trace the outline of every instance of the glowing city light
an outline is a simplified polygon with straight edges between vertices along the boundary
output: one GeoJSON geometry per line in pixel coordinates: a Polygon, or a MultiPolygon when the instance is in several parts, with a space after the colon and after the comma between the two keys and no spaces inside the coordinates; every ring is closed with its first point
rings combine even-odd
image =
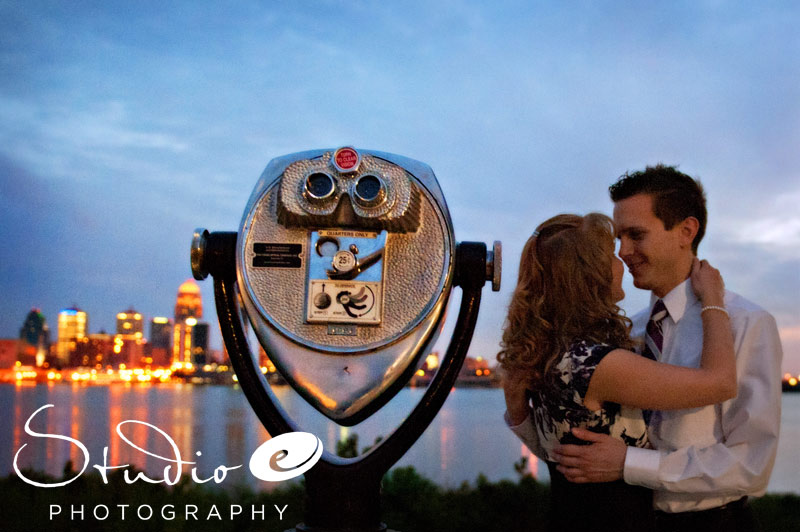
{"type": "Polygon", "coordinates": [[[428,370],[433,370],[437,368],[439,364],[439,362],[438,358],[436,354],[429,354],[426,358],[426,366],[428,370]]]}

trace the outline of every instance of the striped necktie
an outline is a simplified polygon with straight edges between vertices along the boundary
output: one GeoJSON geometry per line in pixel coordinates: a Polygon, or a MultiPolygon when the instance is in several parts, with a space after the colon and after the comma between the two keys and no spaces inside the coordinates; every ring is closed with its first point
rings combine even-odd
{"type": "Polygon", "coordinates": [[[667,317],[668,312],[662,299],[658,299],[652,310],[650,318],[646,326],[645,343],[644,349],[642,355],[656,361],[660,359],[663,346],[663,334],[662,323],[663,319],[667,317]]]}
{"type": "MultiPolygon", "coordinates": [[[[645,343],[642,355],[652,360],[658,361],[661,357],[661,353],[663,346],[663,334],[662,323],[668,314],[666,307],[662,299],[658,299],[651,312],[650,318],[646,326],[645,343]]],[[[651,425],[653,410],[642,410],[645,423],[651,425]]]]}

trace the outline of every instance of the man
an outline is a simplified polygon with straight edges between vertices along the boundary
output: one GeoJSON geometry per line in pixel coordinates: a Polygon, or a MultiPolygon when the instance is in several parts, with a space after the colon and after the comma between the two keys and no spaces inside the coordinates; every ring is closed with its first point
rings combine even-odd
{"type": "MultiPolygon", "coordinates": [[[[754,530],[758,529],[747,503],[747,497],[764,495],[777,451],[781,399],[780,372],[782,352],[774,317],[737,294],[726,291],[724,308],[730,315],[737,359],[738,395],[734,399],[715,405],[687,410],[652,412],[648,432],[654,450],[625,447],[620,440],[578,429],[573,433],[591,445],[564,445],[559,448],[559,470],[572,482],[605,482],[623,478],[627,483],[653,488],[658,530],[754,530]]],[[[633,317],[633,335],[653,344],[647,322],[658,322],[660,343],[654,354],[660,362],[695,367],[699,365],[702,343],[701,305],[693,295],[688,277],[706,226],[705,197],[700,183],[671,167],[660,165],[622,176],[609,190],[614,206],[613,218],[620,243],[619,255],[628,267],[637,288],[651,290],[651,306],[633,317]],[[687,218],[698,229],[690,245],[683,245],[675,232],[685,230],[687,218]],[[662,301],[667,311],[651,317],[653,308],[662,301]]]]}

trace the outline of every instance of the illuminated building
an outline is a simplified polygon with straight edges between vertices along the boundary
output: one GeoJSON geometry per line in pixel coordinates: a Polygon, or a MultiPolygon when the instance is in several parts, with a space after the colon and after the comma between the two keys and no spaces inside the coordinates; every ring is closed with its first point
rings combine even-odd
{"type": "Polygon", "coordinates": [[[24,366],[44,366],[49,353],[50,341],[49,327],[44,316],[39,309],[33,309],[27,316],[25,322],[20,330],[17,355],[17,360],[24,366]]]}
{"type": "Polygon", "coordinates": [[[490,367],[487,360],[480,356],[476,358],[467,357],[459,373],[457,381],[457,385],[464,386],[494,386],[499,385],[499,377],[496,371],[490,367]]]}
{"type": "Polygon", "coordinates": [[[193,362],[192,350],[193,346],[193,330],[202,316],[202,301],[200,289],[196,282],[190,278],[179,287],[175,309],[175,314],[172,343],[173,348],[172,359],[173,365],[192,366],[193,362]]]}
{"type": "Polygon", "coordinates": [[[145,349],[146,341],[140,336],[134,334],[130,335],[116,334],[114,337],[114,344],[112,350],[116,367],[137,368],[146,365],[145,349]]]}
{"type": "Polygon", "coordinates": [[[56,354],[57,359],[56,363],[65,366],[69,363],[70,357],[70,353],[76,349],[77,342],[86,336],[87,326],[87,314],[79,309],[72,307],[60,311],[58,317],[58,334],[56,354]]]}
{"type": "Polygon", "coordinates": [[[154,348],[163,348],[168,349],[172,343],[172,333],[171,335],[172,323],[167,317],[154,317],[150,323],[150,328],[149,343],[154,348]]]}
{"type": "Polygon", "coordinates": [[[198,285],[193,279],[189,279],[179,287],[177,297],[175,309],[175,324],[185,321],[188,318],[194,318],[198,319],[202,318],[202,301],[200,289],[198,285]]]}
{"type": "Polygon", "coordinates": [[[276,366],[274,364],[270,359],[263,347],[259,345],[258,359],[261,370],[266,376],[266,377],[271,384],[286,384],[286,382],[277,370],[276,366]]]}
{"type": "Polygon", "coordinates": [[[428,354],[424,361],[412,376],[408,384],[413,387],[423,386],[427,386],[434,376],[439,365],[439,359],[438,352],[435,352],[428,354]]]}
{"type": "Polygon", "coordinates": [[[492,372],[490,367],[489,369],[488,361],[481,357],[473,358],[467,356],[460,371],[460,377],[489,377],[492,372]]]}
{"type": "Polygon", "coordinates": [[[193,364],[202,366],[208,362],[208,355],[209,323],[199,322],[193,327],[192,334],[192,343],[191,347],[193,364]]]}
{"type": "Polygon", "coordinates": [[[131,309],[117,314],[116,334],[121,335],[131,335],[139,338],[143,338],[143,322],[142,315],[132,308],[131,309]]]}
{"type": "Polygon", "coordinates": [[[18,344],[21,342],[16,339],[0,339],[0,369],[7,369],[14,366],[18,359],[18,344]]]}
{"type": "Polygon", "coordinates": [[[119,366],[119,360],[116,360],[113,352],[114,344],[112,335],[104,333],[90,334],[76,342],[76,348],[69,358],[69,367],[83,367],[99,369],[109,366],[119,366]]]}
{"type": "Polygon", "coordinates": [[[172,361],[172,329],[173,325],[170,319],[163,317],[153,317],[150,323],[149,348],[150,365],[161,367],[169,367],[172,361]]]}
{"type": "Polygon", "coordinates": [[[438,352],[433,352],[427,356],[424,369],[426,373],[433,374],[439,366],[439,361],[438,352]]]}

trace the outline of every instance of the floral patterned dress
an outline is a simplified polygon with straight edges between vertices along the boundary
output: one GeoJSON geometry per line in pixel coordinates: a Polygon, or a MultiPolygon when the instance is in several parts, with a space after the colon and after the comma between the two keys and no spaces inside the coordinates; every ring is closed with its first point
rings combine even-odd
{"type": "Polygon", "coordinates": [[[539,440],[547,457],[551,480],[550,526],[551,530],[609,530],[620,531],[635,530],[639,532],[653,530],[652,491],[641,487],[625,484],[622,480],[604,483],[572,484],[557,470],[551,452],[557,444],[586,444],[573,436],[570,431],[575,426],[619,438],[629,446],[649,447],[642,410],[607,402],[597,411],[588,410],[583,403],[593,373],[600,361],[617,347],[604,344],[593,345],[584,341],[577,341],[553,367],[551,374],[542,388],[531,393],[533,421],[539,436],[539,440]]]}
{"type": "Polygon", "coordinates": [[[593,412],[584,406],[583,401],[594,371],[605,355],[617,348],[606,344],[590,345],[583,340],[573,344],[553,368],[553,372],[544,387],[533,394],[533,420],[539,434],[539,439],[549,459],[553,459],[551,453],[554,446],[560,443],[576,443],[569,432],[573,427],[580,427],[622,439],[629,446],[648,447],[646,428],[641,409],[628,407],[613,403],[605,403],[599,411],[593,412]]]}

